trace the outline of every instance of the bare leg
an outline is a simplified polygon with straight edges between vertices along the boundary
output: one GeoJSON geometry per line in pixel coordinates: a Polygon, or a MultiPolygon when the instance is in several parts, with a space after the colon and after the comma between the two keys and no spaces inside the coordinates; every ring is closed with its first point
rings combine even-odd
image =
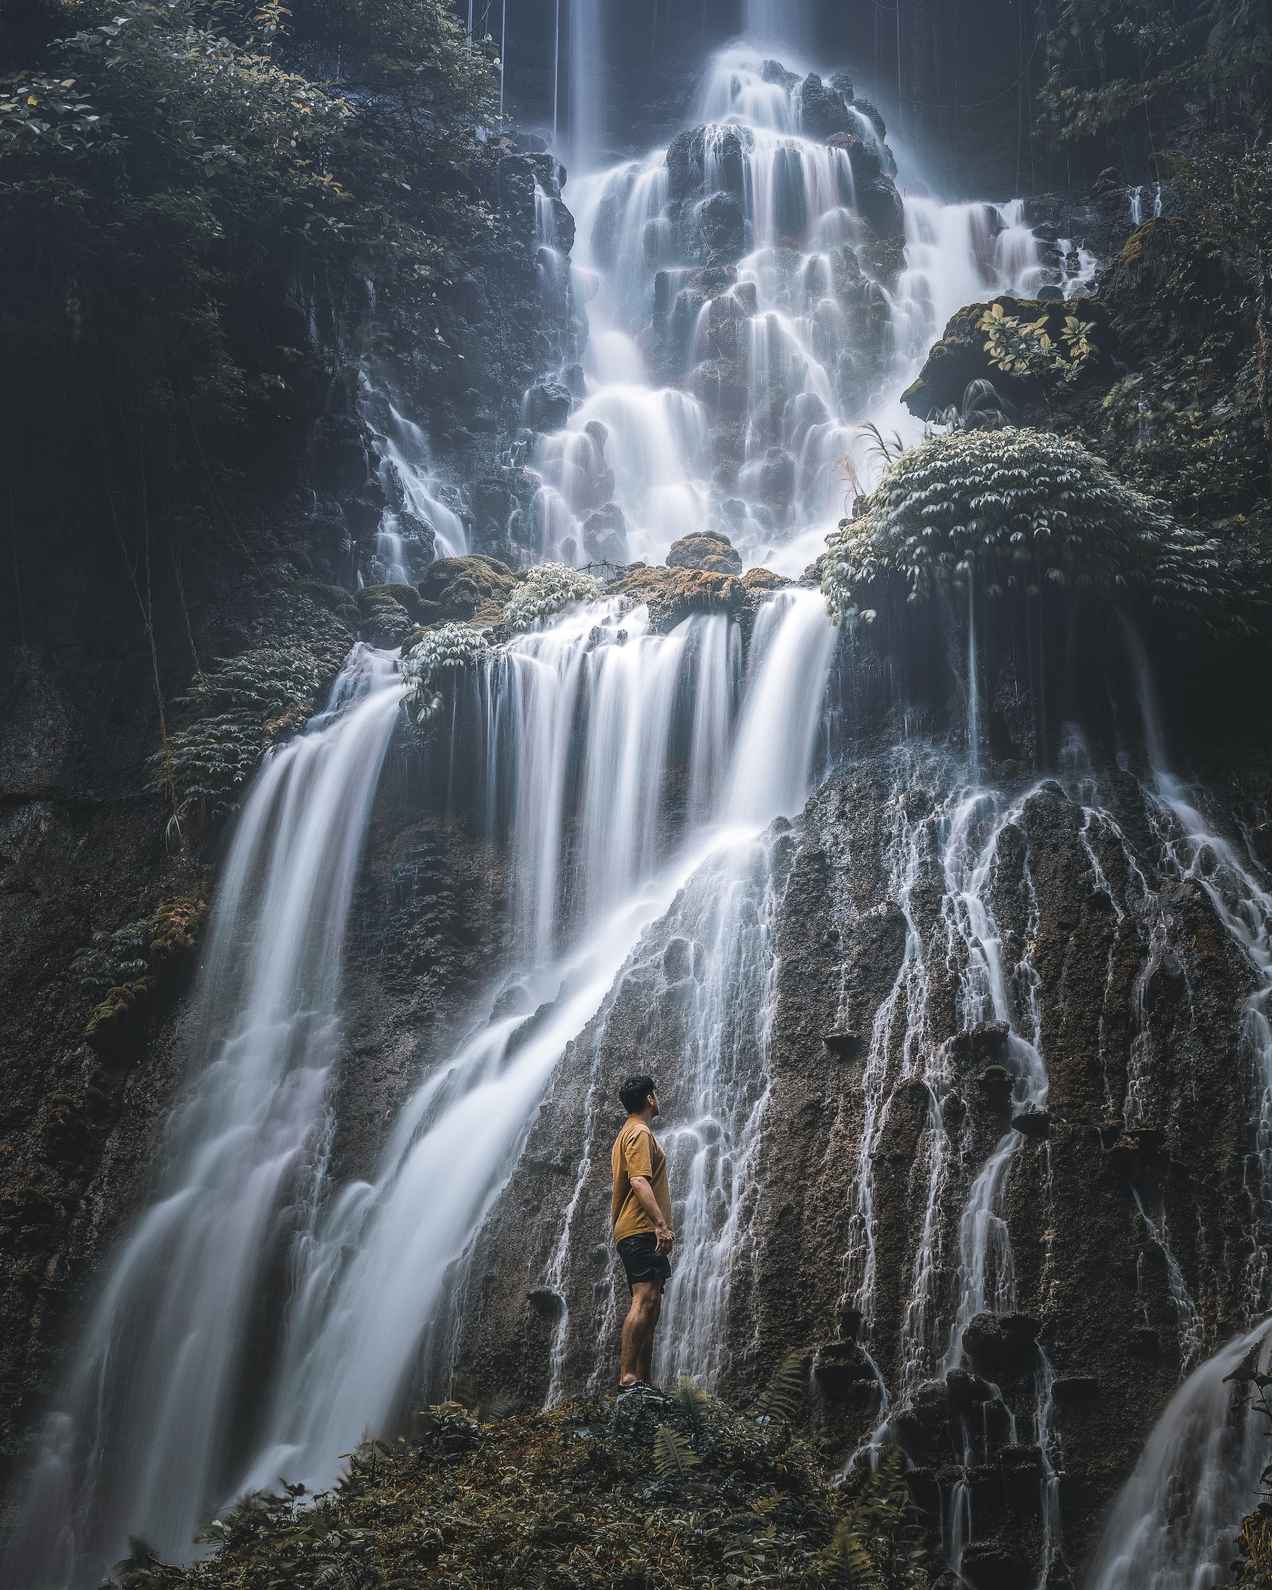
{"type": "Polygon", "coordinates": [[[653,1300],[648,1327],[638,1355],[637,1372],[639,1378],[650,1382],[653,1346],[656,1327],[660,1317],[662,1302],[662,1286],[657,1286],[653,1300]]]}
{"type": "Polygon", "coordinates": [[[620,1385],[628,1385],[643,1377],[642,1361],[647,1367],[652,1349],[652,1337],[661,1304],[661,1288],[657,1283],[642,1281],[633,1284],[630,1308],[622,1329],[620,1352],[620,1385]]]}

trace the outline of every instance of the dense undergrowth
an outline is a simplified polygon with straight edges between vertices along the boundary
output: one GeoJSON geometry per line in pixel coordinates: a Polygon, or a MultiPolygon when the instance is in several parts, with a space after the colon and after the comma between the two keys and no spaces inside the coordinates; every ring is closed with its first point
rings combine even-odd
{"type": "Polygon", "coordinates": [[[898,1463],[894,1456],[838,1488],[831,1470],[784,1416],[797,1405],[795,1362],[754,1411],[740,1414],[684,1382],[675,1398],[579,1399],[548,1412],[485,1419],[452,1402],[419,1413],[411,1437],[360,1446],[335,1490],[316,1497],[295,1486],[248,1498],[206,1530],[216,1555],[186,1570],[165,1566],[139,1541],[114,1578],[126,1590],[287,1590],[300,1586],[344,1590],[405,1590],[425,1583],[439,1590],[657,1590],[708,1587],[860,1585],[895,1590],[928,1583],[928,1551],[898,1463]]]}

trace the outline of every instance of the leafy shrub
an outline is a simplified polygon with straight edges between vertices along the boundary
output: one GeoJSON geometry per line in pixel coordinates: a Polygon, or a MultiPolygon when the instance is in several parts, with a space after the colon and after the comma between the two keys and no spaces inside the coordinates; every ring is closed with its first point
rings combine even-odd
{"type": "Polygon", "coordinates": [[[182,816],[197,808],[206,821],[227,811],[268,748],[307,720],[316,709],[322,691],[338,670],[348,642],[344,630],[333,627],[333,635],[317,638],[313,644],[264,645],[223,661],[209,672],[199,673],[175,707],[187,721],[170,735],[163,750],[151,760],[155,785],[170,791],[176,813],[182,816]]]}
{"type": "Polygon", "coordinates": [[[507,628],[515,632],[532,629],[573,603],[595,600],[601,594],[601,584],[595,577],[561,563],[546,563],[531,568],[509,599],[504,608],[502,621],[507,628]]]}
{"type": "Polygon", "coordinates": [[[401,672],[407,686],[404,701],[405,709],[418,727],[423,727],[441,708],[445,690],[459,674],[475,666],[493,652],[484,630],[462,622],[449,622],[430,629],[403,657],[401,672]]]}
{"type": "Polygon", "coordinates": [[[1007,314],[1002,303],[993,303],[980,317],[977,328],[985,333],[985,350],[991,364],[1008,374],[1044,380],[1057,377],[1072,382],[1083,372],[1097,351],[1092,339],[1093,325],[1071,314],[1065,315],[1058,340],[1047,330],[1049,317],[1046,312],[1029,322],[1007,314]]]}
{"type": "Polygon", "coordinates": [[[840,621],[852,613],[874,614],[867,604],[899,589],[915,602],[943,585],[973,580],[991,598],[1013,591],[1035,595],[1048,583],[1112,597],[1136,592],[1154,603],[1217,622],[1221,604],[1238,593],[1237,575],[1219,559],[1217,543],[1177,523],[1160,503],[1122,481],[1099,458],[1073,440],[1021,427],[958,432],[932,438],[898,458],[857,516],[831,535],[821,583],[833,616],[840,621]]]}

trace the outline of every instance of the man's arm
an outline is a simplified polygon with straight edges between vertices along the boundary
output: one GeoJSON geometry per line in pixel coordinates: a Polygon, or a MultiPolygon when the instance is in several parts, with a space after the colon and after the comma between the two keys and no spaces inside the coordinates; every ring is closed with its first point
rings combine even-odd
{"type": "Polygon", "coordinates": [[[657,1252],[662,1253],[669,1253],[674,1243],[674,1235],[671,1227],[664,1219],[661,1208],[654,1196],[649,1179],[642,1175],[630,1176],[630,1185],[638,1201],[648,1217],[654,1222],[657,1241],[657,1252]]]}

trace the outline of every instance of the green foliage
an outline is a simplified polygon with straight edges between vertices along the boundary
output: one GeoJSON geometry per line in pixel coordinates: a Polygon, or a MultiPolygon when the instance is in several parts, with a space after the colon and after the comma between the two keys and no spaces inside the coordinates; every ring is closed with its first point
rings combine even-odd
{"type": "Polygon", "coordinates": [[[1160,503],[1124,482],[1079,443],[1046,432],[1007,428],[938,435],[906,453],[890,470],[855,520],[845,521],[829,539],[822,584],[832,614],[840,621],[895,590],[916,602],[941,587],[973,580],[991,598],[1011,592],[1036,596],[1046,585],[1066,586],[1106,600],[1134,596],[1212,624],[1240,622],[1233,605],[1241,589],[1240,573],[1220,557],[1217,542],[1179,524],[1160,503]]]}
{"type": "Polygon", "coordinates": [[[1066,142],[1108,134],[1129,126],[1153,125],[1159,141],[1165,129],[1178,130],[1200,114],[1255,132],[1266,127],[1269,84],[1272,80],[1272,15],[1256,0],[1202,0],[1196,4],[1163,8],[1156,0],[1061,0],[1046,38],[1047,80],[1041,97],[1045,129],[1066,142]]]}
{"type": "Polygon", "coordinates": [[[687,1437],[669,1425],[663,1425],[658,1431],[654,1441],[653,1466],[661,1479],[684,1479],[701,1464],[701,1460],[692,1448],[687,1437]]]}
{"type": "Polygon", "coordinates": [[[459,1590],[549,1585],[561,1590],[630,1590],[633,1585],[718,1583],[739,1587],[781,1585],[817,1590],[839,1582],[826,1556],[837,1516],[836,1494],[808,1448],[774,1440],[749,1420],[700,1394],[663,1400],[583,1401],[486,1425],[452,1402],[422,1412],[409,1440],[366,1443],[350,1456],[348,1470],[334,1492],[256,1497],[225,1515],[204,1534],[219,1550],[180,1575],[186,1590],[311,1590],[317,1583],[373,1585],[379,1590],[435,1583],[459,1590]],[[701,1436],[686,1422],[701,1417],[701,1436]]]}
{"type": "Polygon", "coordinates": [[[210,671],[197,673],[187,693],[174,704],[182,722],[152,760],[154,787],[170,791],[179,816],[197,813],[205,822],[227,811],[269,747],[303,724],[316,710],[322,691],[338,671],[349,641],[343,627],[331,622],[325,633],[318,629],[308,641],[261,646],[220,662],[210,671]]]}
{"type": "MultiPolygon", "coordinates": [[[[31,401],[21,423],[40,439],[56,401],[66,432],[77,437],[76,470],[127,533],[161,500],[160,487],[177,494],[201,487],[250,431],[257,450],[314,401],[315,353],[296,311],[301,300],[333,330],[366,313],[365,279],[376,278],[384,339],[407,349],[426,377],[457,361],[449,339],[457,297],[471,295],[474,264],[493,244],[496,145],[477,136],[491,114],[492,63],[464,37],[446,0],[353,0],[302,9],[298,20],[277,0],[48,0],[50,25],[0,82],[0,330],[14,362],[57,399],[31,401]],[[320,81],[297,68],[306,59],[338,61],[353,90],[320,81]],[[368,96],[368,82],[393,90],[368,96]]],[[[528,256],[529,241],[497,245],[528,256]]]]}
{"type": "Polygon", "coordinates": [[[1064,317],[1058,342],[1048,331],[1049,315],[1045,312],[1035,320],[1028,322],[1006,313],[1002,304],[994,302],[977,321],[978,329],[985,333],[985,351],[992,365],[1010,375],[1045,380],[1056,377],[1071,382],[1079,377],[1097,352],[1092,336],[1094,325],[1070,314],[1064,317]]]}
{"type": "Polygon", "coordinates": [[[493,652],[484,630],[463,622],[448,622],[432,628],[403,656],[401,671],[406,687],[404,706],[417,727],[423,728],[441,709],[447,689],[452,688],[457,677],[482,662],[493,652]]]}
{"type": "Polygon", "coordinates": [[[806,1387],[808,1354],[806,1350],[793,1350],[784,1357],[758,1399],[756,1407],[757,1416],[766,1419],[780,1419],[794,1423],[802,1409],[806,1387]]]}
{"type": "Polygon", "coordinates": [[[508,629],[515,632],[533,629],[574,603],[594,600],[601,594],[601,584],[596,578],[577,569],[558,563],[547,563],[533,566],[515,588],[504,607],[502,621],[508,629]]]}
{"type": "Polygon", "coordinates": [[[836,1529],[830,1556],[841,1565],[842,1582],[859,1590],[926,1590],[929,1578],[926,1535],[910,1497],[904,1474],[904,1461],[898,1448],[890,1445],[879,1456],[877,1467],[868,1473],[848,1512],[836,1529]]]}
{"type": "Polygon", "coordinates": [[[695,1436],[700,1437],[705,1433],[712,1401],[703,1390],[689,1377],[683,1375],[677,1383],[676,1398],[686,1425],[695,1436]]]}

